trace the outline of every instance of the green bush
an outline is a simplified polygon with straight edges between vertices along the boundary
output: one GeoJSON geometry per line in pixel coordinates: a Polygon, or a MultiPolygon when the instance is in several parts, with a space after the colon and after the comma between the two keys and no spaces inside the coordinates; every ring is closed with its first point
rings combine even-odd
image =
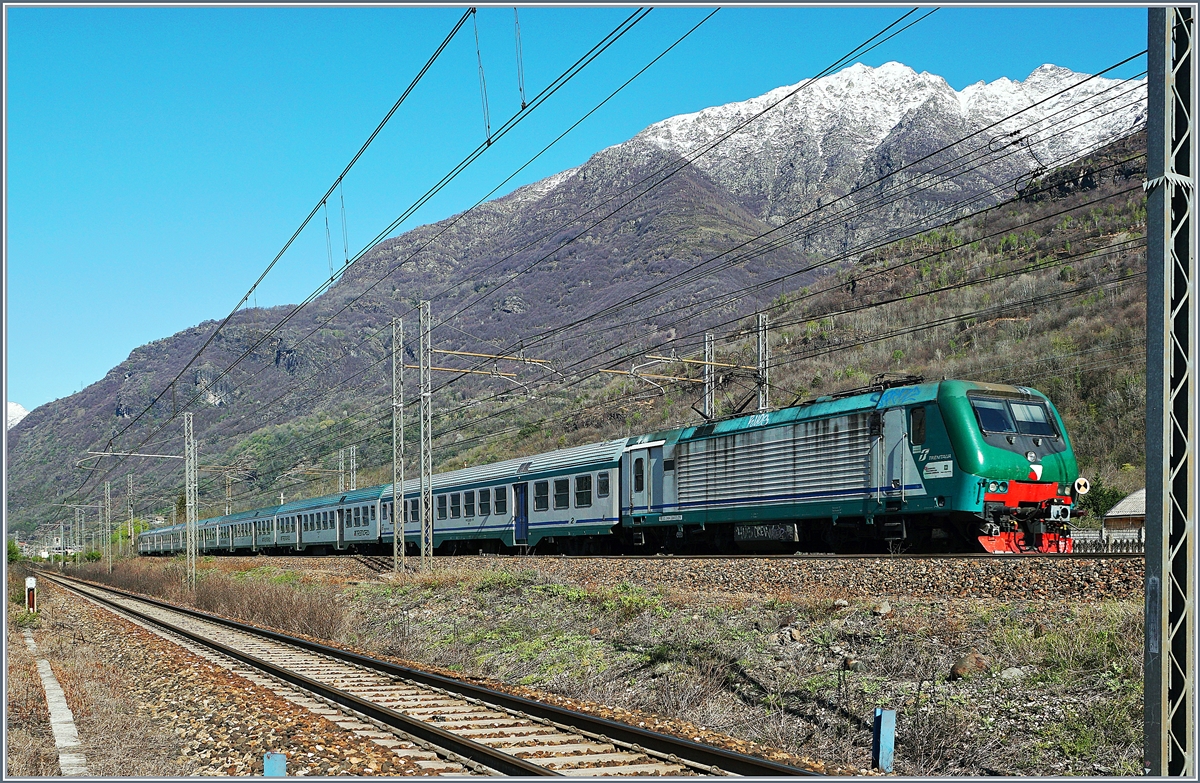
{"type": "Polygon", "coordinates": [[[16,541],[9,539],[7,549],[7,562],[11,564],[18,561],[21,557],[20,551],[16,541]]]}
{"type": "Polygon", "coordinates": [[[1097,476],[1088,493],[1080,498],[1079,507],[1088,511],[1090,520],[1097,523],[1102,520],[1105,514],[1119,502],[1126,497],[1126,493],[1118,489],[1105,486],[1101,478],[1097,476]]]}

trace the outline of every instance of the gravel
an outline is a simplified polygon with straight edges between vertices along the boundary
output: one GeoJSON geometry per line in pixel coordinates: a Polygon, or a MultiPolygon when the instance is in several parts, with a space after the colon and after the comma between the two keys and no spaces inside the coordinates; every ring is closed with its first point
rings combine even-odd
{"type": "Polygon", "coordinates": [[[1016,590],[1025,599],[1071,598],[1077,601],[1128,600],[1142,597],[1145,561],[1138,559],[1112,559],[1108,560],[1020,558],[970,559],[732,559],[602,559],[543,557],[512,559],[468,557],[452,559],[461,567],[512,567],[515,562],[555,579],[613,587],[626,582],[650,589],[702,592],[719,590],[726,594],[766,595],[786,599],[792,596],[869,599],[882,597],[1010,599],[1016,590]]]}
{"type": "MultiPolygon", "coordinates": [[[[1035,600],[1068,597],[1075,601],[1140,600],[1143,594],[1144,562],[1141,558],[1113,559],[1007,557],[958,559],[938,558],[893,558],[805,559],[801,558],[693,559],[666,557],[650,559],[570,558],[551,556],[499,557],[458,556],[435,559],[435,569],[529,568],[553,579],[611,587],[626,582],[650,589],[704,592],[719,590],[728,595],[741,594],[790,598],[789,593],[809,597],[879,598],[884,597],[1009,599],[1017,589],[1023,598],[1035,600]]],[[[289,556],[215,557],[211,566],[226,571],[237,571],[264,565],[305,572],[309,577],[329,582],[372,581],[385,577],[351,556],[293,557],[289,556]]]]}
{"type": "MultiPolygon", "coordinates": [[[[280,697],[273,692],[114,614],[52,587],[43,589],[43,629],[34,636],[59,675],[77,720],[91,774],[152,776],[207,775],[261,775],[264,752],[286,753],[289,775],[438,775],[447,765],[422,766],[280,697]],[[98,713],[92,702],[102,683],[80,678],[58,660],[64,642],[75,644],[84,639],[94,672],[120,676],[120,691],[129,708],[145,725],[141,733],[112,733],[87,718],[98,713]]],[[[346,721],[339,713],[333,720],[346,721]]]]}

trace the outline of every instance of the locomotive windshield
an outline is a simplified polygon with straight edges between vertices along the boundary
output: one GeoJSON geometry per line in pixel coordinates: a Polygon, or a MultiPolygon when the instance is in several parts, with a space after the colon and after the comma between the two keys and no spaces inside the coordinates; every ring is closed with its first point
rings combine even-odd
{"type": "Polygon", "coordinates": [[[1015,434],[1056,437],[1057,433],[1053,422],[1044,403],[1037,401],[1021,401],[971,396],[970,400],[981,430],[986,433],[1015,434]]]}

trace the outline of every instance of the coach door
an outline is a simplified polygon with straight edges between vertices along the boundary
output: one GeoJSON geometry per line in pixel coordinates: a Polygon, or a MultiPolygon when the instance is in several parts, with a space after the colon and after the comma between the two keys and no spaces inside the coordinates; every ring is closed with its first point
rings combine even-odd
{"type": "Polygon", "coordinates": [[[655,503],[661,503],[662,487],[662,448],[661,441],[653,445],[637,446],[627,452],[625,462],[624,478],[627,505],[632,516],[644,516],[650,513],[655,503]]]}
{"type": "Polygon", "coordinates": [[[882,453],[884,457],[882,468],[884,479],[881,492],[886,499],[887,510],[899,510],[906,502],[906,487],[915,483],[915,464],[911,456],[904,408],[894,408],[884,411],[882,453]]]}
{"type": "Polygon", "coordinates": [[[528,541],[529,518],[528,513],[528,483],[513,484],[514,502],[514,545],[526,545],[528,541]]]}
{"type": "Polygon", "coordinates": [[[345,546],[345,526],[348,521],[349,514],[347,509],[339,507],[336,511],[336,549],[343,549],[345,546]]]}

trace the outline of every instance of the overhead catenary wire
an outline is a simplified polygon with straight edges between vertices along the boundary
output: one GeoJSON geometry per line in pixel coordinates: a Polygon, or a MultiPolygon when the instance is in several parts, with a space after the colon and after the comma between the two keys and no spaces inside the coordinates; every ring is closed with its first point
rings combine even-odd
{"type": "MultiPolygon", "coordinates": [[[[578,73],[629,31],[649,13],[649,9],[639,8],[623,21],[588,52],[583,55],[570,66],[534,99],[529,108],[535,108],[546,100],[563,86],[574,78],[578,73]]],[[[331,279],[320,286],[303,302],[294,308],[286,315],[271,329],[221,372],[201,390],[194,394],[187,404],[189,405],[202,396],[204,392],[218,380],[224,377],[264,341],[274,334],[298,312],[337,281],[331,279]]],[[[471,153],[427,192],[417,203],[403,214],[387,229],[379,236],[369,242],[366,246],[367,250],[375,244],[418,207],[443,188],[486,150],[488,145],[481,145],[471,153]]],[[[501,129],[494,135],[493,140],[509,132],[526,116],[528,112],[522,112],[509,119],[501,129]]],[[[132,421],[125,425],[109,442],[110,448],[113,440],[127,430],[156,405],[161,396],[156,398],[132,421]]],[[[176,378],[176,382],[195,359],[203,351],[233,314],[232,312],[213,333],[208,340],[194,356],[176,378]]],[[[256,287],[282,255],[284,251],[280,251],[280,253],[255,284],[256,287]]],[[[366,252],[365,248],[344,268],[340,274],[344,275],[347,268],[351,265],[366,252]]],[[[77,491],[81,491],[94,474],[94,469],[83,481],[77,491]]],[[[350,163],[351,167],[365,149],[365,145],[350,163]]],[[[464,15],[454,32],[458,30],[469,14],[464,15]]],[[[337,181],[327,193],[325,199],[332,193],[333,189],[337,186],[337,181]]],[[[449,37],[439,49],[439,53],[449,41],[449,37]]],[[[382,127],[382,123],[371,138],[375,136],[382,127]]],[[[319,203],[310,217],[315,214],[320,205],[319,203]]],[[[288,245],[296,238],[294,234],[288,245]]],[[[414,80],[414,84],[410,86],[409,92],[417,81],[414,80]]],[[[121,464],[118,462],[110,471],[121,464]]],[[[432,59],[425,70],[432,64],[432,59]]],[[[153,431],[160,431],[161,426],[153,431]]],[[[401,99],[407,96],[408,90],[401,99]]],[[[235,311],[241,307],[240,303],[235,311]]],[[[300,228],[295,234],[298,235],[300,228]]],[[[394,109],[398,107],[399,101],[394,109]]]]}
{"type": "Polygon", "coordinates": [[[523,62],[523,58],[521,36],[518,12],[518,8],[514,7],[514,30],[516,61],[516,69],[518,89],[520,97],[521,109],[526,108],[525,88],[524,83],[523,62]]]}
{"type": "MultiPolygon", "coordinates": [[[[913,229],[909,230],[905,237],[910,236],[914,236],[933,227],[927,226],[917,229],[913,229]]],[[[717,324],[717,326],[723,326],[738,322],[742,316],[739,316],[722,323],[717,324]]],[[[856,252],[864,252],[880,245],[873,245],[869,247],[861,247],[856,249],[856,252]]],[[[526,338],[522,341],[525,345],[536,344],[537,340],[526,338]]],[[[951,223],[967,219],[973,216],[965,216],[954,219],[951,223]]],[[[999,208],[1002,204],[1008,202],[1002,202],[987,209],[986,211],[999,208]]],[[[615,359],[608,363],[615,363],[624,359],[615,359]]],[[[903,237],[893,237],[887,240],[892,241],[898,238],[905,238],[903,237]]],[[[1071,211],[1076,208],[1073,207],[1063,211],[1071,211]]],[[[572,366],[579,366],[579,361],[572,366]]],[[[847,257],[852,254],[846,253],[847,257]]],[[[659,346],[664,345],[661,342],[659,346]]],[[[981,213],[973,213],[977,215],[981,213]]],[[[707,328],[712,328],[711,325],[707,328]]],[[[577,321],[575,325],[579,323],[577,321]]]]}
{"type": "MultiPolygon", "coordinates": [[[[419,83],[463,25],[470,14],[468,10],[459,20],[357,152],[321,198],[238,303],[213,331],[202,345],[179,372],[171,383],[177,383],[215,338],[234,315],[255,293],[259,286],[322,206],[385,126],[411,92],[419,83]]],[[[131,427],[162,398],[163,391],[111,439],[109,443],[131,427]]]]}
{"type": "MultiPolygon", "coordinates": [[[[573,328],[581,325],[589,320],[592,320],[602,313],[594,312],[580,318],[575,321],[559,327],[556,327],[547,333],[551,338],[555,334],[560,334],[567,329],[573,328]]],[[[555,251],[550,252],[552,253],[548,253],[518,272],[517,274],[525,273],[539,262],[551,256],[555,251]]],[[[523,343],[526,345],[534,344],[542,338],[542,336],[531,338],[523,338],[523,343]]],[[[467,305],[460,307],[458,311],[450,316],[456,315],[466,310],[473,302],[467,305]]],[[[583,231],[580,232],[576,237],[585,235],[588,230],[597,224],[594,224],[583,231]]],[[[758,236],[742,244],[747,244],[751,243],[757,239],[761,238],[762,234],[758,236]]],[[[772,229],[771,231],[767,232],[768,234],[772,233],[778,229],[772,229]]],[[[493,286],[491,290],[493,292],[496,290],[497,286],[493,286]]],[[[969,136],[977,135],[978,131],[971,134],[969,136]]],[[[890,175],[896,173],[892,171],[889,175],[885,175],[885,177],[890,175]]],[[[562,245],[561,245],[555,250],[561,249],[562,245]]],[[[1084,82],[1078,82],[1076,86],[1084,82]]],[[[625,302],[629,302],[631,300],[625,300],[625,302]]],[[[1009,116],[1015,116],[1014,114],[1009,116]]],[[[724,251],[727,253],[730,251],[724,251]]],[[[999,121],[1003,122],[1004,120],[999,121]]],[[[1017,112],[1018,114],[1021,112],[1017,112]]],[[[936,154],[936,152],[932,154],[936,154]]]]}
{"type": "MultiPolygon", "coordinates": [[[[590,52],[586,54],[578,60],[561,76],[549,87],[537,96],[535,103],[530,106],[530,108],[536,108],[537,103],[539,103],[550,95],[573,77],[580,69],[588,64],[623,35],[635,24],[643,18],[648,11],[642,12],[639,8],[639,11],[629,17],[603,40],[594,47],[590,52]]],[[[694,26],[678,39],[661,54],[651,63],[655,62],[672,49],[680,42],[689,35],[705,21],[713,15],[716,11],[713,11],[701,21],[701,22],[694,26]]],[[[296,308],[297,310],[307,304],[332,284],[333,280],[331,280],[326,284],[314,291],[306,301],[296,308]]],[[[189,402],[189,404],[196,399],[215,383],[220,378],[216,378],[211,381],[203,388],[198,391],[189,402]]],[[[259,342],[252,346],[247,350],[247,354],[252,351],[260,345],[262,341],[260,340],[259,342]]],[[[374,245],[375,240],[368,244],[367,249],[368,249],[374,245]]],[[[512,174],[508,179],[510,179],[518,173],[519,173],[520,169],[512,174]]],[[[264,336],[264,339],[274,333],[277,329],[264,336]]],[[[435,189],[445,184],[445,180],[437,186],[435,186],[435,189]]],[[[550,144],[545,148],[543,148],[542,152],[549,148],[550,144]]],[[[482,150],[477,150],[473,155],[481,151],[482,150]]],[[[355,258],[361,257],[362,253],[361,253],[355,258]]],[[[510,125],[514,122],[510,120],[510,125]]],[[[225,373],[224,373],[219,377],[223,377],[225,373]]],[[[644,71],[644,68],[638,75],[644,71]]],[[[239,357],[239,360],[245,357],[239,357]]],[[[426,195],[430,195],[433,191],[431,190],[430,194],[426,195]]],[[[608,97],[611,98],[612,94],[608,97]]],[[[608,100],[606,97],[605,102],[608,100]]],[[[294,315],[294,313],[288,315],[294,315]]],[[[283,325],[281,324],[276,327],[283,325]]]]}
{"type": "Polygon", "coordinates": [[[343,191],[343,185],[340,181],[338,184],[338,192],[340,205],[343,245],[344,257],[344,264],[349,264],[348,239],[348,230],[346,212],[343,191]]]}
{"type": "MultiPolygon", "coordinates": [[[[1135,245],[1140,243],[1134,241],[1124,243],[1100,249],[1089,249],[1079,253],[1055,259],[1053,263],[1047,263],[1035,268],[1046,268],[1050,266],[1060,266],[1079,257],[1090,257],[1094,258],[1115,253],[1122,252],[1121,245],[1135,245]]],[[[989,281],[985,279],[970,279],[941,288],[919,292],[899,299],[910,299],[920,296],[934,295],[943,291],[972,286],[989,281]]],[[[991,278],[992,280],[1029,271],[1029,267],[1020,267],[1007,273],[991,278]]],[[[471,421],[450,430],[444,430],[438,433],[439,436],[452,432],[456,429],[473,426],[479,422],[471,421]]],[[[860,306],[858,310],[889,304],[893,299],[881,302],[874,302],[860,306]]],[[[823,312],[822,316],[829,314],[823,312]]]]}
{"type": "Polygon", "coordinates": [[[490,145],[492,141],[487,96],[486,81],[482,61],[477,22],[476,17],[476,9],[472,8],[471,13],[472,22],[474,30],[475,44],[477,57],[479,81],[485,130],[486,145],[490,145]]]}

